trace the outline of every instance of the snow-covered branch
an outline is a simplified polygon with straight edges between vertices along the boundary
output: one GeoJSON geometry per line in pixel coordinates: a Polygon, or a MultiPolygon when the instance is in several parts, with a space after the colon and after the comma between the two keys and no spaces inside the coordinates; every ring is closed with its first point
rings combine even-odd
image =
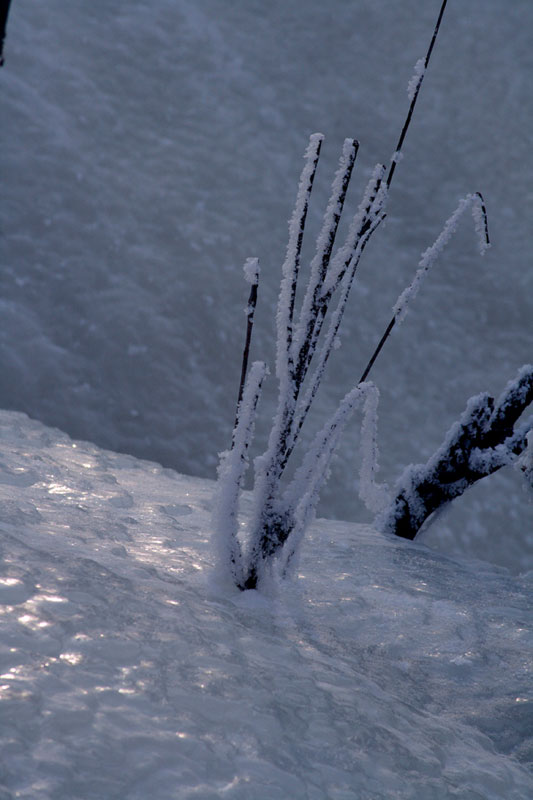
{"type": "Polygon", "coordinates": [[[243,569],[241,548],[238,536],[238,520],[239,498],[243,480],[248,466],[248,453],[253,434],[257,407],[264,379],[267,373],[267,366],[262,362],[254,362],[248,374],[245,385],[242,399],[239,403],[231,450],[221,454],[218,472],[218,482],[214,518],[214,543],[218,573],[221,578],[229,570],[233,584],[239,585],[243,580],[243,569]]]}
{"type": "Polygon", "coordinates": [[[533,365],[524,365],[514,380],[510,381],[496,402],[489,394],[483,393],[470,399],[460,420],[453,425],[441,446],[425,465],[411,465],[404,471],[395,488],[393,501],[377,521],[380,530],[413,540],[423,524],[435,510],[459,496],[477,481],[514,462],[528,448],[528,439],[533,423],[531,419],[515,430],[515,424],[524,411],[533,401],[533,365]]]}

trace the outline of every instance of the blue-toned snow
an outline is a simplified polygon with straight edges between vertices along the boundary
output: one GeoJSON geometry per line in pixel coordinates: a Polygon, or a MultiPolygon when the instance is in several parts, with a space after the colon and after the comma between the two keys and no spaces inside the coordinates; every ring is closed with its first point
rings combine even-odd
{"type": "Polygon", "coordinates": [[[274,800],[445,800],[526,800],[533,795],[533,725],[531,697],[531,580],[482,563],[449,558],[418,544],[384,537],[365,526],[317,520],[304,544],[298,579],[279,587],[276,596],[222,591],[211,579],[210,513],[214,484],[80,442],[17,413],[1,411],[0,518],[0,797],[4,800],[274,800]]]}
{"type": "MultiPolygon", "coordinates": [[[[326,135],[308,219],[309,233],[316,235],[343,140],[354,135],[362,143],[346,205],[353,214],[374,164],[392,156],[408,104],[407,87],[431,34],[441,0],[268,0],[49,0],[45,3],[12,1],[0,87],[2,185],[0,259],[0,407],[21,411],[107,448],[149,458],[189,474],[214,477],[218,452],[229,446],[238,383],[248,289],[241,275],[246,257],[261,258],[261,279],[252,360],[265,359],[273,366],[273,316],[292,205],[308,136],[317,130],[326,135]]],[[[473,0],[449,3],[391,191],[387,220],[365,253],[329,371],[306,434],[308,442],[357,379],[390,318],[393,304],[461,197],[482,190],[488,209],[493,248],[480,260],[470,221],[462,223],[456,238],[424,284],[402,328],[395,331],[371,374],[381,392],[379,439],[384,480],[392,485],[408,462],[425,462],[473,395],[486,390],[497,395],[522,364],[532,362],[531,173],[533,3],[522,0],[473,0]]],[[[455,555],[471,554],[520,571],[533,568],[532,506],[510,470],[475,488],[427,532],[427,543],[455,555]]],[[[355,423],[345,436],[319,511],[325,516],[368,521],[355,492],[358,435],[355,423]]],[[[260,407],[259,437],[264,445],[273,408],[271,379],[260,407]]]]}

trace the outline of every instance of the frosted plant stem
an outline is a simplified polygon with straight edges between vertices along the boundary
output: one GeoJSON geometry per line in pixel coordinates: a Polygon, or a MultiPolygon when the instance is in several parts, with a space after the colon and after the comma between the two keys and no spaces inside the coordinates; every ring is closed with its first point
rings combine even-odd
{"type": "Polygon", "coordinates": [[[247,322],[245,340],[242,359],[241,373],[235,419],[234,430],[235,432],[238,421],[238,411],[243,395],[249,357],[255,310],[257,303],[259,275],[259,268],[258,259],[248,259],[245,264],[244,269],[246,279],[251,283],[250,292],[246,309],[247,322]]]}
{"type": "Polygon", "coordinates": [[[377,439],[379,389],[371,382],[366,382],[367,389],[361,428],[361,462],[359,488],[359,495],[369,510],[376,513],[382,510],[391,500],[390,494],[386,484],[379,484],[376,479],[379,469],[379,453],[377,439]]]}
{"type": "Polygon", "coordinates": [[[256,565],[261,554],[270,547],[267,532],[272,526],[272,519],[276,516],[275,505],[286,447],[292,424],[295,400],[298,390],[295,384],[291,352],[293,318],[302,242],[309,202],[323,139],[322,134],[314,134],[310,138],[305,157],[305,163],[300,178],[295,207],[289,226],[289,239],[285,261],[282,268],[282,276],[277,315],[277,348],[276,373],[278,380],[278,403],[269,438],[267,450],[261,458],[256,459],[255,472],[255,497],[249,560],[251,573],[255,574],[256,565]]]}
{"type": "Polygon", "coordinates": [[[293,343],[293,361],[295,365],[295,380],[298,385],[303,381],[308,352],[318,312],[319,296],[327,271],[345,201],[347,191],[360,143],[353,139],[345,139],[338,169],[333,181],[330,199],[324,216],[322,228],[317,241],[316,253],[311,264],[309,280],[299,316],[299,323],[293,343]]]}
{"type": "Polygon", "coordinates": [[[263,381],[267,373],[267,366],[262,362],[254,362],[247,377],[242,398],[237,411],[237,422],[234,430],[231,449],[221,455],[218,473],[218,492],[214,517],[214,538],[218,573],[222,576],[230,576],[235,585],[241,585],[243,581],[243,569],[241,549],[238,538],[238,511],[240,490],[248,464],[248,451],[253,435],[257,405],[261,392],[263,381]]]}
{"type": "Polygon", "coordinates": [[[305,163],[300,178],[295,207],[289,225],[289,237],[285,259],[282,269],[282,276],[277,315],[277,352],[276,373],[282,386],[286,391],[290,372],[293,317],[296,291],[299,271],[302,243],[310,196],[318,163],[323,138],[322,134],[313,134],[310,138],[309,143],[305,156],[305,163]]]}
{"type": "Polygon", "coordinates": [[[340,286],[345,286],[321,351],[320,360],[298,412],[294,408],[292,423],[289,429],[286,448],[282,466],[283,471],[293,450],[303,424],[319,387],[327,361],[332,350],[358,264],[365,247],[376,228],[385,218],[383,211],[387,194],[382,184],[385,166],[377,164],[367,185],[361,202],[348,232],[345,243],[334,258],[329,271],[324,274],[324,278],[308,318],[306,335],[299,352],[295,376],[295,407],[301,387],[306,376],[317,347],[318,340],[332,297],[340,286]]]}
{"type": "Polygon", "coordinates": [[[365,398],[372,384],[358,384],[345,396],[334,413],[319,432],[307,452],[301,465],[283,496],[283,503],[294,520],[293,528],[287,537],[283,555],[283,569],[284,573],[293,568],[295,557],[304,534],[314,515],[321,489],[328,476],[330,462],[339,440],[352,414],[365,398]]]}
{"type": "Polygon", "coordinates": [[[445,224],[441,232],[432,246],[423,253],[416,273],[412,281],[400,295],[393,309],[393,316],[367,364],[362,374],[360,381],[362,382],[366,380],[377,358],[390,335],[396,323],[402,322],[407,312],[409,305],[417,294],[422,280],[433,265],[455,232],[459,219],[465,211],[471,208],[479,243],[479,249],[482,256],[490,246],[486,208],[481,193],[477,192],[468,195],[461,200],[457,208],[445,224]]]}
{"type": "Polygon", "coordinates": [[[385,167],[381,164],[377,164],[367,185],[343,246],[335,255],[326,274],[313,311],[314,325],[308,336],[309,343],[302,350],[299,357],[304,378],[314,354],[316,346],[331,299],[340,285],[345,273],[349,269],[361,241],[367,232],[374,219],[385,206],[386,194],[383,190],[382,183],[385,167]]]}
{"type": "Polygon", "coordinates": [[[322,380],[324,372],[335,343],[336,338],[344,313],[359,261],[366,246],[371,236],[378,226],[385,218],[386,214],[382,213],[376,217],[364,236],[359,240],[356,251],[353,255],[349,271],[344,275],[341,294],[335,311],[330,321],[329,327],[321,347],[316,367],[311,377],[308,389],[295,415],[292,433],[286,457],[288,459],[297,441],[298,437],[322,380]]]}

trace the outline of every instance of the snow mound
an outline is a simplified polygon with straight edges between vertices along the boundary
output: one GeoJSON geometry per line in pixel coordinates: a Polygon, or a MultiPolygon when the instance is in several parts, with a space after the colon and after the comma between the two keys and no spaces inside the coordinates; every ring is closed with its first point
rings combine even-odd
{"type": "Polygon", "coordinates": [[[525,800],[533,791],[533,781],[526,765],[533,752],[530,686],[531,631],[528,627],[531,586],[494,567],[447,558],[420,545],[384,537],[365,526],[317,521],[304,546],[298,579],[279,588],[277,596],[222,591],[213,583],[209,525],[213,482],[185,477],[162,467],[75,441],[18,413],[2,412],[0,467],[0,617],[3,629],[0,647],[0,797],[64,800],[258,799],[360,800],[440,798],[525,800]]]}

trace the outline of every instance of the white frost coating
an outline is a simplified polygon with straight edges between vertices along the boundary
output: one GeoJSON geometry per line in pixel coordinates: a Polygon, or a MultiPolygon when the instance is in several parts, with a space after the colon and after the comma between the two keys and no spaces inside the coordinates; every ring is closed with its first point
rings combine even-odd
{"type": "Polygon", "coordinates": [[[276,319],[277,339],[276,374],[278,381],[278,403],[265,453],[254,461],[254,509],[252,513],[252,532],[250,538],[250,559],[255,559],[260,551],[260,543],[265,515],[271,498],[275,497],[279,482],[279,467],[282,459],[283,441],[286,435],[287,427],[291,427],[294,411],[294,398],[291,357],[292,324],[296,283],[298,274],[301,242],[310,193],[322,142],[324,138],[322,134],[313,134],[310,138],[300,179],[294,211],[289,224],[289,239],[284,263],[282,267],[282,275],[276,319]]]}
{"type": "Polygon", "coordinates": [[[405,317],[409,305],[416,296],[420,288],[420,284],[456,231],[459,220],[465,211],[471,208],[479,243],[479,251],[482,256],[491,245],[486,241],[485,222],[482,210],[480,197],[476,194],[469,194],[461,200],[457,208],[446,222],[441,232],[432,246],[423,253],[416,273],[412,281],[406,289],[402,292],[393,308],[396,324],[400,324],[405,317]]]}
{"type": "Polygon", "coordinates": [[[248,258],[245,262],[243,268],[245,280],[252,285],[258,285],[260,271],[259,260],[258,258],[248,258]]]}
{"type": "Polygon", "coordinates": [[[305,164],[301,174],[294,211],[289,224],[289,237],[285,260],[282,267],[282,276],[276,320],[277,326],[277,348],[276,373],[280,382],[280,391],[288,391],[289,351],[292,335],[292,315],[294,299],[295,285],[298,273],[303,222],[305,219],[313,180],[316,169],[320,149],[324,136],[319,133],[311,135],[305,155],[305,164]]]}
{"type": "Polygon", "coordinates": [[[243,583],[243,569],[240,545],[238,539],[238,517],[239,497],[243,479],[248,466],[248,450],[253,435],[257,404],[261,391],[262,383],[267,373],[267,366],[262,362],[254,362],[248,373],[241,402],[238,409],[238,419],[234,432],[232,449],[221,454],[218,472],[217,496],[213,516],[213,546],[216,557],[216,572],[218,580],[229,581],[234,585],[243,583]]]}
{"type": "Polygon", "coordinates": [[[497,469],[510,464],[515,460],[515,455],[503,444],[501,443],[493,448],[487,448],[482,450],[478,448],[473,449],[468,459],[469,468],[475,471],[478,471],[488,476],[497,469]]]}
{"type": "Polygon", "coordinates": [[[414,99],[415,95],[419,88],[425,73],[425,61],[422,57],[415,64],[413,75],[409,81],[407,89],[408,97],[411,102],[414,99]]]}
{"type": "Polygon", "coordinates": [[[348,393],[341,402],[337,410],[316,435],[292,481],[284,494],[283,503],[293,514],[295,524],[282,554],[284,571],[293,570],[297,560],[297,555],[304,535],[314,516],[321,489],[328,477],[331,459],[341,435],[353,412],[365,397],[368,384],[359,384],[348,393]]]}
{"type": "Polygon", "coordinates": [[[368,509],[375,513],[381,512],[392,499],[387,485],[377,483],[376,478],[379,468],[379,453],[377,441],[379,390],[372,382],[368,382],[362,386],[366,386],[366,397],[363,412],[363,419],[361,429],[361,452],[362,456],[360,473],[359,494],[368,509]]]}
{"type": "Polygon", "coordinates": [[[332,184],[330,198],[323,220],[323,224],[317,240],[315,255],[311,263],[309,280],[300,313],[298,328],[294,338],[293,353],[293,360],[295,361],[305,341],[310,320],[310,316],[315,294],[319,289],[323,277],[321,273],[324,255],[330,246],[330,237],[335,230],[342,207],[343,184],[348,170],[353,166],[356,152],[356,145],[352,139],[345,139],[339,165],[332,184]]]}
{"type": "Polygon", "coordinates": [[[386,185],[382,182],[378,189],[379,182],[383,179],[385,172],[383,165],[377,164],[374,168],[372,175],[365,188],[365,192],[350,226],[345,242],[332,261],[322,289],[322,296],[326,295],[335,287],[352,257],[359,242],[359,233],[366,217],[374,219],[383,211],[387,197],[386,185]],[[376,195],[372,203],[373,194],[376,195]]]}
{"type": "MultiPolygon", "coordinates": [[[[293,432],[295,436],[302,420],[307,413],[315,396],[322,379],[327,362],[334,345],[354,279],[356,269],[362,252],[363,244],[373,232],[382,218],[379,213],[371,217],[370,225],[365,235],[358,240],[349,260],[349,266],[341,280],[341,289],[337,305],[330,319],[328,329],[322,341],[315,369],[309,380],[307,389],[297,414],[293,432]]],[[[312,343],[312,349],[315,350],[317,343],[317,336],[312,343]]]]}

